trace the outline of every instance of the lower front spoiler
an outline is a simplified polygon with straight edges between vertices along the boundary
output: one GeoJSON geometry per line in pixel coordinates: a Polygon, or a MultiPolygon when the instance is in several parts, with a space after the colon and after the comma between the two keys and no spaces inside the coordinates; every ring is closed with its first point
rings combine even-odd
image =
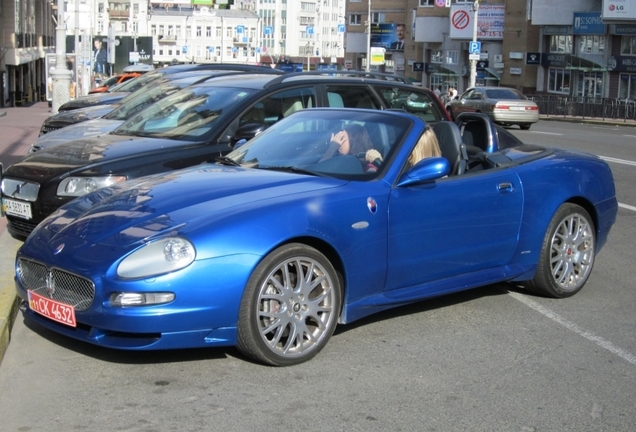
{"type": "Polygon", "coordinates": [[[104,347],[125,350],[158,350],[192,348],[213,347],[223,347],[236,345],[237,328],[235,326],[213,329],[199,329],[188,331],[156,333],[137,333],[117,332],[93,327],[80,323],[74,328],[55,322],[32,311],[28,306],[28,302],[22,300],[19,305],[25,319],[38,324],[54,332],[82,341],[104,347]]]}

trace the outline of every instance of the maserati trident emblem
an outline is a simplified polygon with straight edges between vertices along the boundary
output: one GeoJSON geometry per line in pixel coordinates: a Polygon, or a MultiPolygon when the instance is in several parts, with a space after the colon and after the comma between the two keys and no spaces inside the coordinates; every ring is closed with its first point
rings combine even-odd
{"type": "Polygon", "coordinates": [[[54,293],[55,293],[55,284],[51,272],[48,272],[46,278],[46,291],[50,298],[52,298],[54,293]]]}
{"type": "Polygon", "coordinates": [[[65,245],[63,242],[62,244],[58,245],[54,251],[54,255],[56,255],[58,254],[64,249],[65,245]]]}

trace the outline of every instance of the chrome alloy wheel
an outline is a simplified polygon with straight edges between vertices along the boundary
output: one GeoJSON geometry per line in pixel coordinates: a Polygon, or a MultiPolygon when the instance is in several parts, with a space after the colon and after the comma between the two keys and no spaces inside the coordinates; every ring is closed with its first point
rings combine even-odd
{"type": "Polygon", "coordinates": [[[578,213],[573,213],[562,219],[552,236],[550,262],[552,277],[562,290],[567,292],[576,291],[585,283],[592,268],[595,253],[594,234],[593,227],[584,216],[578,213]]]}
{"type": "Polygon", "coordinates": [[[318,347],[322,347],[323,339],[329,338],[333,330],[337,314],[335,307],[338,303],[332,279],[327,270],[316,260],[308,257],[298,256],[286,260],[274,267],[264,280],[260,287],[255,311],[260,336],[272,352],[282,357],[292,358],[305,356],[318,347]]]}

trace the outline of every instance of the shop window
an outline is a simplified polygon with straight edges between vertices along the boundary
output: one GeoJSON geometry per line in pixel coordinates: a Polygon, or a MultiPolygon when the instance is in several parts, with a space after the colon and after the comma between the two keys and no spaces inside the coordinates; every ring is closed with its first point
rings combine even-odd
{"type": "Polygon", "coordinates": [[[549,69],[548,92],[556,93],[569,94],[570,92],[570,70],[551,68],[549,69]]]}
{"type": "Polygon", "coordinates": [[[619,90],[618,95],[620,99],[625,99],[636,100],[636,74],[620,74],[619,83],[619,90]]]}
{"type": "Polygon", "coordinates": [[[578,37],[579,43],[579,54],[603,54],[605,50],[605,36],[599,35],[587,35],[578,37]]]}
{"type": "Polygon", "coordinates": [[[621,55],[636,55],[636,36],[622,36],[621,39],[621,55]]]}
{"type": "Polygon", "coordinates": [[[598,97],[602,97],[603,93],[603,72],[579,72],[578,79],[577,91],[576,96],[598,97]]]}
{"type": "Polygon", "coordinates": [[[552,35],[550,38],[550,53],[572,53],[572,35],[552,35]]]}

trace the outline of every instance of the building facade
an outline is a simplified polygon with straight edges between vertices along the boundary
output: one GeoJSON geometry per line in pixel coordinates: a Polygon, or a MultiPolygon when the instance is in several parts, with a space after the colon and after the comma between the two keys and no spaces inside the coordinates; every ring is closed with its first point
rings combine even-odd
{"type": "MultiPolygon", "coordinates": [[[[324,66],[397,73],[418,85],[466,90],[471,81],[471,57],[476,60],[475,85],[500,85],[514,87],[526,93],[570,96],[636,99],[636,0],[481,0],[170,0],[63,0],[68,52],[74,55],[77,79],[90,75],[94,69],[94,42],[96,38],[110,46],[111,72],[137,62],[159,65],[190,62],[292,63],[305,70],[324,66]]],[[[42,100],[46,92],[47,57],[55,53],[56,2],[41,0],[0,0],[0,85],[3,95],[0,106],[42,100]]],[[[86,93],[90,81],[84,78],[81,90],[86,93]]]]}

